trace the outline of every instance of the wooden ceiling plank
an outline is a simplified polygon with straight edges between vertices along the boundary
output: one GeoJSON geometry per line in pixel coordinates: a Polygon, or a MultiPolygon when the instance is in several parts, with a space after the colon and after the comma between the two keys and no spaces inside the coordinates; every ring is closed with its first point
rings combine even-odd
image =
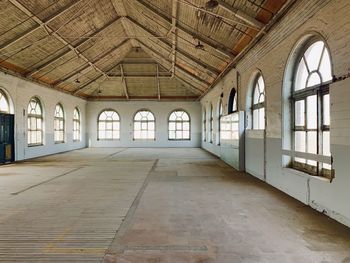
{"type": "MultiPolygon", "coordinates": [[[[15,38],[7,42],[0,47],[0,52],[5,49],[21,40],[43,26],[45,26],[49,23],[65,13],[70,10],[76,6],[84,0],[77,0],[77,1],[70,3],[57,12],[40,23],[37,22],[37,25],[32,28],[29,29],[15,38]]],[[[18,8],[17,4],[11,1],[11,3],[15,5],[18,8]]],[[[28,15],[31,16],[31,14],[27,12],[24,12],[28,15]]]]}
{"type": "MultiPolygon", "coordinates": [[[[56,56],[43,64],[37,67],[31,72],[26,76],[32,76],[36,74],[49,66],[53,63],[59,60],[59,59],[67,54],[73,50],[69,49],[61,53],[56,56]]],[[[120,17],[118,17],[107,24],[98,30],[94,32],[90,35],[85,38],[76,45],[74,47],[75,49],[79,49],[83,44],[87,43],[90,39],[94,37],[98,34],[102,32],[110,26],[120,20],[120,17]]]]}
{"type": "MultiPolygon", "coordinates": [[[[111,49],[107,51],[102,54],[100,54],[96,57],[93,59],[93,63],[97,63],[101,60],[120,48],[129,42],[129,40],[127,39],[125,40],[116,46],[115,46],[111,49]]],[[[65,81],[66,81],[76,75],[80,72],[90,67],[91,66],[87,65],[82,68],[77,69],[70,72],[62,78],[55,83],[55,86],[57,86],[65,81]]]]}
{"type": "Polygon", "coordinates": [[[73,46],[68,42],[65,40],[57,33],[46,24],[39,18],[29,10],[26,7],[16,0],[7,0],[10,2],[14,5],[19,9],[30,17],[41,26],[45,28],[48,32],[50,34],[55,37],[55,38],[66,46],[67,46],[73,51],[80,57],[86,61],[92,68],[99,72],[107,78],[109,77],[99,68],[94,64],[86,57],[73,46]]]}
{"type": "MultiPolygon", "coordinates": [[[[201,67],[211,72],[216,75],[218,75],[220,72],[214,67],[210,66],[207,64],[197,59],[197,58],[190,54],[185,51],[181,50],[182,49],[177,48],[177,52],[180,54],[181,54],[191,60],[196,64],[201,67]]],[[[159,35],[147,28],[143,25],[141,24],[137,21],[130,17],[127,17],[128,22],[132,24],[137,27],[146,32],[152,36],[156,37],[160,37],[159,35]]],[[[172,48],[172,45],[170,44],[165,40],[161,38],[157,38],[158,41],[160,41],[166,45],[170,48],[172,48]]]]}
{"type": "MultiPolygon", "coordinates": [[[[233,59],[236,55],[232,49],[231,49],[211,38],[202,34],[197,33],[194,29],[188,26],[184,26],[178,23],[177,25],[177,29],[182,31],[186,33],[199,40],[205,44],[212,47],[215,50],[227,57],[233,59]]],[[[158,17],[163,19],[165,21],[170,25],[172,24],[172,19],[165,15],[161,13],[145,1],[143,0],[136,1],[154,15],[158,17]]]]}

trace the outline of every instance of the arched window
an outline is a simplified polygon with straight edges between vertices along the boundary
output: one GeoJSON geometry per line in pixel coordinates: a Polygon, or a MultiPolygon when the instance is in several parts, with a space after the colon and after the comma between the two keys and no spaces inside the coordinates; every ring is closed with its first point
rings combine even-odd
{"type": "Polygon", "coordinates": [[[323,41],[319,40],[314,40],[303,49],[298,58],[293,77],[293,84],[291,97],[292,105],[292,151],[294,151],[292,162],[292,167],[306,171],[314,175],[332,177],[331,166],[331,161],[321,161],[326,159],[331,160],[330,143],[330,105],[329,84],[332,79],[332,72],[330,55],[327,47],[323,41]]]}
{"type": "Polygon", "coordinates": [[[28,128],[28,135],[27,133],[28,139],[27,137],[28,146],[35,146],[42,145],[43,143],[43,116],[42,107],[39,99],[35,97],[32,97],[28,105],[27,111],[28,115],[27,114],[28,125],[27,130],[28,128]]]}
{"type": "Polygon", "coordinates": [[[10,106],[8,98],[4,92],[0,89],[0,112],[3,113],[9,113],[10,111],[10,106]]]}
{"type": "Polygon", "coordinates": [[[265,84],[262,76],[259,74],[256,79],[253,91],[252,109],[253,113],[253,129],[265,130],[265,84]]]}
{"type": "Polygon", "coordinates": [[[65,134],[65,124],[64,113],[63,108],[61,104],[57,104],[55,108],[54,119],[54,139],[55,143],[62,143],[64,142],[65,134]]]}
{"type": "Polygon", "coordinates": [[[206,128],[207,122],[207,120],[206,111],[204,107],[203,112],[203,141],[206,141],[207,139],[207,126],[206,128]]]}
{"type": "Polygon", "coordinates": [[[190,118],[187,112],[186,112],[182,110],[176,110],[171,113],[169,117],[169,140],[190,140],[190,118]]]}
{"type": "Polygon", "coordinates": [[[211,144],[213,141],[214,134],[213,133],[213,121],[214,123],[213,114],[213,106],[211,103],[209,111],[209,139],[211,144]]]}
{"type": "Polygon", "coordinates": [[[228,114],[230,114],[237,111],[238,110],[237,105],[237,93],[235,88],[232,88],[231,92],[230,93],[228,105],[228,114]]]}
{"type": "Polygon", "coordinates": [[[117,112],[113,110],[103,110],[105,111],[101,112],[98,118],[98,140],[119,140],[120,138],[120,118],[117,112]]]}
{"type": "Polygon", "coordinates": [[[78,108],[75,108],[73,114],[73,140],[76,141],[80,141],[81,139],[81,123],[80,112],[78,108]]]}
{"type": "Polygon", "coordinates": [[[152,112],[151,112],[147,110],[141,110],[135,114],[134,121],[134,139],[137,140],[155,140],[155,118],[152,112]]]}
{"type": "Polygon", "coordinates": [[[223,108],[222,101],[220,98],[218,109],[218,138],[217,136],[218,140],[217,145],[220,145],[221,141],[221,122],[223,114],[223,108]]]}

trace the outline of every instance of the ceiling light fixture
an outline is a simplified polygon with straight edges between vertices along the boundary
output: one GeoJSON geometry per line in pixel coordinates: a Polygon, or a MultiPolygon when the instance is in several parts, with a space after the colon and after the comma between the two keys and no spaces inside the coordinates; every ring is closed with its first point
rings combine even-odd
{"type": "Polygon", "coordinates": [[[195,46],[196,49],[200,50],[204,50],[204,46],[198,39],[198,42],[195,46]]]}
{"type": "Polygon", "coordinates": [[[219,5],[218,1],[214,0],[210,0],[206,2],[205,7],[208,9],[213,9],[217,7],[219,5]]]}

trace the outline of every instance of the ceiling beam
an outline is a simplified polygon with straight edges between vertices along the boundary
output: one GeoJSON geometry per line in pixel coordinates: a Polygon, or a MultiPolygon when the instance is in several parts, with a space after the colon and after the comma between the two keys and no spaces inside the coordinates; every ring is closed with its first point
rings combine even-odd
{"type": "Polygon", "coordinates": [[[165,78],[169,79],[173,77],[172,76],[171,74],[163,75],[157,75],[157,72],[153,74],[134,74],[109,74],[107,75],[111,78],[136,78],[134,79],[142,78],[165,78]]]}
{"type": "Polygon", "coordinates": [[[109,78],[108,77],[105,72],[104,72],[100,69],[81,53],[73,46],[68,42],[65,40],[57,33],[47,25],[39,18],[24,6],[19,2],[16,0],[7,0],[10,2],[20,10],[30,17],[32,19],[41,26],[45,28],[49,34],[53,36],[59,41],[66,46],[67,46],[73,51],[80,57],[84,60],[94,69],[99,72],[107,78],[109,78]]]}
{"type": "Polygon", "coordinates": [[[157,67],[157,89],[158,101],[162,100],[161,99],[161,92],[160,87],[159,72],[159,68],[158,63],[156,69],[157,67]]]}
{"type": "MultiPolygon", "coordinates": [[[[36,74],[49,66],[53,63],[57,61],[61,58],[73,50],[69,49],[61,53],[56,56],[48,61],[37,67],[31,72],[26,76],[32,76],[36,74]]],[[[101,28],[91,34],[74,46],[75,49],[79,49],[83,44],[87,43],[90,39],[94,37],[106,29],[113,24],[120,20],[120,17],[114,19],[110,22],[101,28]]]]}
{"type": "MultiPolygon", "coordinates": [[[[180,24],[177,24],[177,29],[178,29],[186,33],[199,40],[206,45],[211,47],[215,50],[227,57],[231,58],[231,59],[235,57],[236,55],[232,49],[227,47],[221,43],[217,41],[216,40],[202,34],[195,32],[196,30],[188,25],[184,26],[180,24]]],[[[162,13],[158,10],[151,6],[150,4],[143,0],[137,0],[137,2],[149,11],[154,15],[158,17],[163,19],[166,22],[171,25],[172,23],[172,19],[162,13]]]]}
{"type": "Polygon", "coordinates": [[[177,37],[177,25],[176,27],[177,21],[177,16],[178,4],[177,0],[173,0],[172,3],[172,23],[171,32],[173,37],[172,42],[172,76],[175,76],[176,60],[176,55],[177,37]]]}
{"type": "MultiPolygon", "coordinates": [[[[182,71],[181,70],[177,70],[177,72],[176,77],[183,80],[189,87],[191,90],[197,93],[202,93],[204,88],[205,90],[207,86],[207,85],[202,82],[202,80],[193,80],[193,78],[185,72],[181,73],[187,76],[188,78],[192,79],[194,83],[192,83],[189,82],[183,79],[185,78],[181,77],[181,74],[177,74],[182,71]],[[195,86],[194,84],[195,83],[199,84],[197,83],[200,82],[201,88],[195,86]]],[[[165,57],[157,51],[153,49],[145,44],[139,41],[140,45],[144,48],[146,52],[151,54],[152,56],[157,57],[164,62],[168,63],[169,65],[169,70],[171,67],[171,61],[170,61],[165,57]]]]}
{"type": "MultiPolygon", "coordinates": [[[[0,52],[5,49],[21,40],[22,39],[29,35],[38,29],[41,28],[65,13],[75,7],[84,0],[78,0],[76,1],[68,4],[60,10],[54,14],[42,21],[42,23],[38,23],[33,27],[31,28],[7,42],[0,47],[0,52]]],[[[18,7],[15,3],[14,6],[18,7]]],[[[25,13],[28,15],[27,11],[25,13]]],[[[11,3],[13,3],[12,0],[11,3]]]]}
{"type": "Polygon", "coordinates": [[[129,100],[129,96],[127,84],[126,79],[124,73],[123,66],[121,65],[120,64],[121,78],[122,76],[121,80],[125,95],[127,100],[129,100]]]}
{"type": "MultiPolygon", "coordinates": [[[[196,57],[190,54],[185,51],[180,49],[177,46],[177,52],[182,55],[194,62],[198,66],[205,69],[205,70],[210,72],[216,76],[220,73],[216,68],[209,65],[196,58],[196,57]]],[[[139,28],[154,37],[156,37],[157,41],[160,41],[171,49],[173,47],[172,46],[169,42],[162,38],[154,32],[144,26],[137,21],[130,17],[127,17],[127,21],[133,25],[139,28]]],[[[207,72],[204,73],[208,74],[207,72]]]]}
{"type": "MultiPolygon", "coordinates": [[[[178,64],[176,65],[177,71],[181,72],[186,75],[190,78],[207,86],[211,84],[207,81],[189,71],[178,64]]],[[[158,51],[154,49],[148,45],[143,42],[139,40],[139,42],[149,50],[161,57],[165,60],[171,64],[172,62],[171,60],[158,51]]]]}
{"type": "Polygon", "coordinates": [[[216,0],[221,8],[222,8],[231,13],[237,18],[246,23],[259,29],[263,28],[264,24],[249,15],[241,10],[238,9],[221,0],[216,0]]]}
{"type": "MultiPolygon", "coordinates": [[[[102,54],[98,54],[93,60],[93,62],[94,64],[99,62],[99,61],[103,59],[115,51],[119,49],[129,41],[130,40],[126,39],[120,43],[109,50],[105,52],[101,55],[102,54]]],[[[90,65],[85,65],[84,67],[80,68],[77,69],[70,72],[57,81],[55,82],[54,86],[57,86],[66,81],[74,76],[90,67],[90,65]]]]}
{"type": "MultiPolygon", "coordinates": [[[[71,93],[72,95],[76,95],[80,92],[81,92],[87,88],[88,88],[88,86],[99,79],[104,76],[102,73],[100,73],[95,77],[91,79],[91,80],[86,83],[83,84],[72,92],[71,93]]],[[[120,62],[116,63],[115,63],[111,66],[106,69],[105,68],[105,72],[107,72],[111,70],[117,66],[120,62]]]]}

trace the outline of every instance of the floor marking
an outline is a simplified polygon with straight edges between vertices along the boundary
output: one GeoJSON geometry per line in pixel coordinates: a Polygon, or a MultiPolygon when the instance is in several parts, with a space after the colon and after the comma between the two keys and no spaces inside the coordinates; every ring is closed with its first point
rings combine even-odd
{"type": "Polygon", "coordinates": [[[115,236],[108,249],[105,255],[105,257],[109,254],[114,254],[119,252],[119,253],[124,251],[124,248],[118,244],[121,238],[125,235],[126,231],[128,228],[137,208],[140,202],[142,196],[148,184],[151,179],[151,175],[155,170],[157,166],[159,159],[156,159],[153,164],[146,177],[137,195],[127,213],[124,220],[117,231],[115,236]]]}
{"type": "Polygon", "coordinates": [[[44,184],[52,181],[59,178],[74,172],[84,167],[79,167],[77,168],[76,168],[67,172],[52,178],[41,182],[31,186],[23,189],[17,192],[11,193],[11,195],[17,195],[31,189],[44,184]]]}
{"type": "Polygon", "coordinates": [[[129,149],[127,148],[125,148],[121,150],[111,154],[103,158],[104,159],[112,158],[113,157],[118,154],[127,150],[129,149]]]}

